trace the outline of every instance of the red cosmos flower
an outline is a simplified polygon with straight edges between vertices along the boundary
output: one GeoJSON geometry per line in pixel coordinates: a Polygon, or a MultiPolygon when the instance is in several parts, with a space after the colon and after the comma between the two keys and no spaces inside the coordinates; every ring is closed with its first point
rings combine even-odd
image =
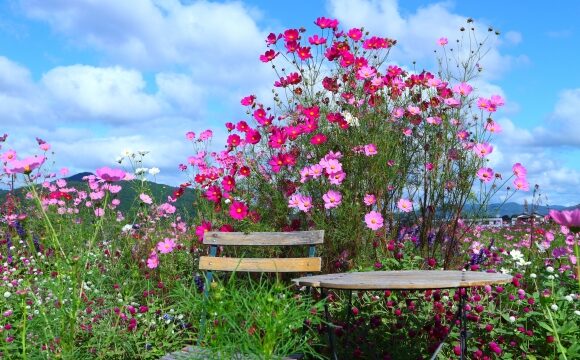
{"type": "Polygon", "coordinates": [[[249,129],[246,133],[246,142],[252,144],[256,144],[261,140],[261,136],[260,134],[257,130],[253,129],[249,129]]]}
{"type": "Polygon", "coordinates": [[[286,42],[293,41],[295,41],[299,39],[299,31],[296,29],[287,29],[289,30],[285,30],[282,36],[286,42]]]}
{"type": "Polygon", "coordinates": [[[235,127],[233,123],[229,122],[228,121],[225,125],[227,130],[229,131],[227,132],[231,132],[235,127]]]}
{"type": "Polygon", "coordinates": [[[393,40],[374,36],[364,41],[363,46],[364,49],[375,49],[388,48],[392,46],[393,44],[393,40]]]}
{"type": "Polygon", "coordinates": [[[247,216],[248,212],[248,207],[242,202],[234,200],[231,205],[230,208],[229,213],[232,218],[238,220],[242,220],[247,216]]]}
{"type": "Polygon", "coordinates": [[[267,36],[266,40],[266,44],[268,45],[272,45],[276,43],[277,41],[281,36],[276,36],[276,34],[272,33],[271,33],[267,36]]]}
{"type": "Polygon", "coordinates": [[[196,174],[194,181],[199,184],[203,184],[205,182],[206,178],[206,176],[202,174],[196,174]]]}
{"type": "Polygon", "coordinates": [[[296,163],[296,157],[293,155],[289,153],[281,153],[279,156],[279,157],[286,166],[294,166],[296,163]]]}
{"type": "Polygon", "coordinates": [[[285,143],[287,139],[286,133],[280,129],[276,129],[278,130],[273,131],[268,141],[268,145],[273,148],[281,148],[285,143]]]}
{"type": "Polygon", "coordinates": [[[197,226],[196,229],[195,233],[198,238],[199,242],[202,242],[204,237],[205,233],[211,230],[212,229],[212,225],[211,222],[207,221],[202,221],[201,225],[197,226]]]}
{"type": "Polygon", "coordinates": [[[287,76],[287,80],[288,84],[293,85],[295,85],[301,82],[302,80],[302,78],[300,74],[296,72],[292,73],[287,76]]]}
{"type": "Polygon", "coordinates": [[[239,175],[244,176],[249,176],[251,171],[250,171],[249,167],[245,166],[242,166],[239,171],[239,175]]]}
{"type": "Polygon", "coordinates": [[[309,47],[299,47],[297,52],[300,59],[304,61],[305,60],[312,58],[311,51],[310,53],[311,48],[309,47]]]}
{"type": "Polygon", "coordinates": [[[329,61],[333,61],[337,59],[341,56],[341,51],[339,51],[334,45],[331,47],[327,48],[325,52],[325,56],[329,61]]]}
{"type": "Polygon", "coordinates": [[[299,48],[299,46],[298,42],[294,41],[289,41],[285,43],[285,47],[286,47],[288,53],[292,53],[296,52],[299,48]]]}
{"type": "Polygon", "coordinates": [[[330,19],[323,17],[319,17],[314,23],[322,29],[326,28],[330,28],[334,30],[338,27],[339,22],[335,19],[330,19]]]}
{"type": "Polygon", "coordinates": [[[339,113],[328,113],[326,117],[327,117],[327,120],[331,123],[337,123],[345,120],[343,115],[339,113]]]}
{"type": "Polygon", "coordinates": [[[234,230],[233,226],[229,224],[223,224],[219,229],[220,232],[233,232],[234,230]]]}
{"type": "Polygon", "coordinates": [[[333,92],[337,92],[339,88],[336,78],[325,77],[322,82],[323,87],[327,90],[333,92]]]}
{"type": "Polygon", "coordinates": [[[259,59],[263,62],[265,63],[271,61],[277,57],[279,53],[277,53],[273,50],[268,50],[262,55],[260,55],[259,59]]]}
{"type": "Polygon", "coordinates": [[[227,144],[232,147],[235,147],[239,145],[241,140],[240,136],[236,134],[232,134],[228,136],[227,140],[227,144]]]}
{"type": "Polygon", "coordinates": [[[342,55],[340,63],[340,66],[345,68],[350,66],[355,63],[355,58],[353,54],[348,51],[344,51],[340,54],[342,55]]]}
{"type": "Polygon", "coordinates": [[[250,95],[243,98],[242,97],[241,104],[244,106],[250,106],[254,104],[254,101],[256,97],[254,95],[250,95]]]}
{"type": "Polygon", "coordinates": [[[223,178],[221,183],[224,190],[229,192],[234,190],[235,186],[235,179],[231,176],[228,175],[223,178]]]}
{"type": "Polygon", "coordinates": [[[72,198],[72,196],[68,193],[67,193],[60,191],[53,191],[55,192],[51,192],[48,196],[49,199],[56,199],[60,200],[64,199],[67,200],[71,200],[72,198]]]}
{"type": "Polygon", "coordinates": [[[204,196],[206,199],[215,203],[219,203],[221,200],[222,196],[221,189],[217,186],[214,185],[209,187],[207,191],[205,192],[204,196]]]}
{"type": "Polygon", "coordinates": [[[310,143],[314,145],[319,145],[324,143],[327,141],[327,137],[323,134],[321,133],[319,133],[315,135],[310,139],[310,143]]]}

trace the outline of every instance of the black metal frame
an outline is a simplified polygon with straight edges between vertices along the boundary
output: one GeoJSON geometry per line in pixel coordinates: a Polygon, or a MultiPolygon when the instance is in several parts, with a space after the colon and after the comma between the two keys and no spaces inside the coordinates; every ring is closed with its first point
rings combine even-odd
{"type": "MultiPolygon", "coordinates": [[[[437,356],[454,327],[457,320],[459,320],[460,336],[460,359],[465,360],[467,355],[467,340],[468,336],[467,327],[465,304],[467,297],[467,288],[461,287],[456,289],[459,291],[459,306],[452,320],[449,331],[445,337],[441,342],[429,360],[435,360],[437,356]]],[[[334,327],[331,320],[328,305],[328,293],[324,288],[320,288],[322,298],[325,302],[324,306],[325,318],[327,325],[328,338],[332,360],[339,360],[336,351],[334,327]]],[[[352,294],[354,290],[349,290],[349,304],[347,310],[348,313],[346,323],[347,329],[350,324],[352,304],[352,294]]],[[[394,289],[398,291],[402,289],[394,289]]]]}

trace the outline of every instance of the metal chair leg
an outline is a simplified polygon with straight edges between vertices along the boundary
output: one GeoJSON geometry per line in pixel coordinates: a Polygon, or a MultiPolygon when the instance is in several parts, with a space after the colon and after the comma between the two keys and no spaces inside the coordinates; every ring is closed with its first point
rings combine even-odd
{"type": "Polygon", "coordinates": [[[467,352],[467,329],[465,309],[465,302],[467,295],[467,290],[463,288],[459,288],[460,296],[460,359],[465,360],[467,352]],[[463,289],[463,294],[462,292],[463,289]]]}
{"type": "Polygon", "coordinates": [[[327,299],[327,292],[322,289],[321,287],[321,295],[325,302],[324,305],[325,317],[327,324],[327,329],[330,348],[333,360],[338,360],[335,344],[334,331],[333,329],[329,311],[327,299]]]}

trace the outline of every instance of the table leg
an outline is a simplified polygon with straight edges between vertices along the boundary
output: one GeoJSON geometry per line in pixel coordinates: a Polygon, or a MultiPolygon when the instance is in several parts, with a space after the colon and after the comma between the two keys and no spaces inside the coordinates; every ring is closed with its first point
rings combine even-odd
{"type": "Polygon", "coordinates": [[[465,309],[465,302],[467,295],[467,290],[464,288],[459,288],[460,296],[460,355],[460,359],[465,360],[467,351],[467,329],[465,309]]]}
{"type": "Polygon", "coordinates": [[[325,302],[324,305],[325,317],[327,324],[327,329],[330,348],[333,360],[338,360],[338,358],[336,352],[334,337],[334,332],[330,316],[328,305],[327,293],[322,287],[321,289],[321,295],[325,302]]]}

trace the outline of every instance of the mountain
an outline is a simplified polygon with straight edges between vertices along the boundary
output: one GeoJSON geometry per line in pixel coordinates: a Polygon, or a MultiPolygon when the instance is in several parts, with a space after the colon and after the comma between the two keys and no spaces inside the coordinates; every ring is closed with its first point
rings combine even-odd
{"type": "MultiPolygon", "coordinates": [[[[168,196],[172,196],[173,192],[178,188],[149,181],[132,180],[118,183],[122,186],[122,190],[114,196],[120,200],[120,204],[117,209],[126,214],[131,210],[135,210],[135,206],[139,204],[139,195],[143,189],[150,195],[155,203],[160,204],[167,201],[168,196]]],[[[193,217],[195,214],[192,204],[195,197],[195,191],[189,188],[187,188],[179,199],[173,204],[183,216],[193,217]]],[[[87,190],[87,183],[81,179],[92,173],[84,172],[65,178],[67,182],[67,187],[73,187],[80,190],[87,190]]],[[[27,188],[17,188],[14,192],[18,197],[23,198],[27,188]]],[[[8,191],[0,189],[0,204],[3,202],[8,191]]]]}
{"type": "Polygon", "coordinates": [[[489,216],[494,217],[497,215],[502,216],[508,216],[519,215],[525,213],[531,213],[532,211],[540,215],[547,215],[550,210],[570,210],[580,206],[567,207],[560,205],[539,205],[535,206],[527,205],[527,210],[525,205],[512,202],[508,202],[503,204],[503,205],[499,203],[489,204],[486,211],[489,216]]]}

